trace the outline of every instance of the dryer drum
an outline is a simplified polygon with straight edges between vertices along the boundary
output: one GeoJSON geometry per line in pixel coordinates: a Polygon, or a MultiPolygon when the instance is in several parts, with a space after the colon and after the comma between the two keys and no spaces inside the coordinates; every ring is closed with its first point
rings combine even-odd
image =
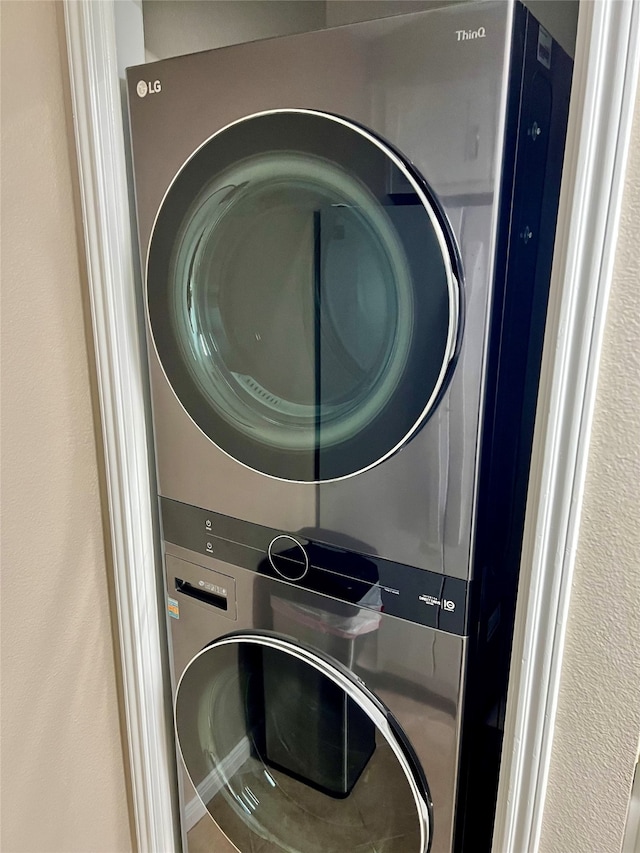
{"type": "Polygon", "coordinates": [[[147,269],[147,297],[154,342],[169,382],[189,416],[214,443],[242,463],[272,477],[302,481],[338,479],[375,465],[403,445],[432,412],[448,380],[459,337],[460,274],[455,248],[444,215],[421,177],[386,143],[349,121],[309,111],[277,111],[247,118],[219,132],[200,148],[178,173],[160,209],[151,239],[147,269]]]}
{"type": "Polygon", "coordinates": [[[431,834],[431,804],[426,782],[410,744],[387,709],[346,668],[323,653],[269,632],[254,631],[225,636],[203,649],[188,665],[179,682],[175,703],[176,732],[183,762],[201,801],[220,828],[240,850],[254,849],[256,837],[265,840],[267,853],[344,853],[345,849],[374,853],[427,853],[431,834]]]}

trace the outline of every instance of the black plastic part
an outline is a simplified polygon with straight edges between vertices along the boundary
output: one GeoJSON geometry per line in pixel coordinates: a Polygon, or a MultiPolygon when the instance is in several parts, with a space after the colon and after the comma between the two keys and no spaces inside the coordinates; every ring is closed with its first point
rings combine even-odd
{"type": "Polygon", "coordinates": [[[201,602],[215,607],[218,609],[225,611],[228,609],[228,602],[226,597],[195,587],[190,583],[176,577],[175,580],[175,587],[176,591],[201,602]]]}
{"type": "Polygon", "coordinates": [[[458,853],[487,853],[491,850],[520,559],[536,407],[572,74],[572,61],[554,41],[549,69],[538,58],[539,22],[518,2],[514,8],[514,35],[506,131],[503,186],[515,188],[502,194],[497,257],[504,260],[496,270],[486,391],[474,563],[475,586],[469,616],[470,629],[454,850],[458,853]]]}
{"type": "Polygon", "coordinates": [[[255,698],[263,730],[260,735],[264,749],[262,757],[265,763],[334,798],[347,798],[375,750],[375,725],[367,715],[338,685],[304,662],[279,650],[264,646],[249,650],[261,659],[251,662],[261,670],[263,695],[255,698]]]}

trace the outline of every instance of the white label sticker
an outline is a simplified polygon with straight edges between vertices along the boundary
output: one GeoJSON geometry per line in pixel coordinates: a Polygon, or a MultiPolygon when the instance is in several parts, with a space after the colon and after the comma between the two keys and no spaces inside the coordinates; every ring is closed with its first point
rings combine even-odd
{"type": "Polygon", "coordinates": [[[537,51],[537,58],[539,62],[548,69],[550,69],[552,48],[552,36],[540,25],[539,31],[537,51]]]}

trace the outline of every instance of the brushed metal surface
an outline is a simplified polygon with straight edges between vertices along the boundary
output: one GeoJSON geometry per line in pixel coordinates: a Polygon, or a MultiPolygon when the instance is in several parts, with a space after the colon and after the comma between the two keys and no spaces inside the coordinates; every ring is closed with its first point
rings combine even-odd
{"type": "MultiPolygon", "coordinates": [[[[325,605],[333,600],[275,579],[265,577],[211,558],[207,559],[181,548],[166,546],[167,594],[179,602],[179,618],[170,618],[173,658],[174,688],[189,661],[208,643],[233,631],[248,629],[274,630],[329,655],[350,669],[388,708],[406,733],[425,773],[433,802],[432,853],[449,853],[451,848],[453,809],[455,798],[463,670],[465,658],[466,641],[462,638],[380,614],[375,628],[352,639],[346,639],[326,628],[332,619],[325,605]],[[237,615],[235,619],[214,608],[175,592],[175,576],[194,584],[211,579],[211,570],[234,581],[237,599],[237,615]],[[324,630],[283,617],[282,602],[326,614],[324,630]]],[[[183,814],[195,814],[195,824],[188,828],[189,853],[197,853],[208,842],[210,849],[225,850],[226,840],[208,815],[194,809],[195,792],[188,778],[183,778],[183,814]]],[[[371,613],[356,606],[341,604],[341,617],[371,620],[371,613]]],[[[269,853],[270,846],[261,847],[258,839],[256,849],[269,853]]]]}
{"type": "Polygon", "coordinates": [[[221,127],[245,115],[269,109],[298,107],[332,112],[360,122],[392,143],[420,170],[439,197],[458,240],[465,273],[464,289],[466,322],[459,360],[452,380],[434,415],[405,447],[383,463],[346,481],[318,485],[285,483],[251,471],[219,450],[188,417],[163,375],[151,338],[149,345],[159,489],[166,497],[291,532],[315,530],[315,538],[338,546],[345,535],[360,542],[362,551],[461,578],[469,578],[485,353],[500,157],[501,96],[506,71],[508,4],[488,1],[222,49],[147,65],[129,72],[131,118],[141,254],[144,262],[152,224],[167,187],[184,162],[198,146],[221,127]],[[147,79],[161,82],[161,91],[139,98],[135,92],[138,81],[147,79]],[[485,37],[458,42],[457,31],[484,28],[485,37]]]}

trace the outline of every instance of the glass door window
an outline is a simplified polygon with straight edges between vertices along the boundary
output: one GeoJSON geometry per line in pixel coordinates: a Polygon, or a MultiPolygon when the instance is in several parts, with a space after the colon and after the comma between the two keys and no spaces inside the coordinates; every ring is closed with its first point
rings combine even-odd
{"type": "Polygon", "coordinates": [[[176,730],[182,758],[195,790],[214,821],[241,852],[258,849],[263,853],[409,853],[427,853],[430,835],[430,802],[426,782],[405,736],[384,706],[339,663],[276,635],[257,632],[226,636],[200,652],[188,666],[179,683],[175,705],[176,730]]]}
{"type": "Polygon", "coordinates": [[[187,413],[213,442],[240,462],[270,476],[297,481],[320,481],[344,478],[379,463],[409,439],[434,409],[450,375],[460,333],[460,274],[454,244],[444,217],[423,180],[395,151],[365,130],[340,118],[312,112],[286,110],[249,117],[214,135],[184,166],[165,197],[153,230],[147,268],[147,298],[153,339],[167,377],[187,413]]]}

